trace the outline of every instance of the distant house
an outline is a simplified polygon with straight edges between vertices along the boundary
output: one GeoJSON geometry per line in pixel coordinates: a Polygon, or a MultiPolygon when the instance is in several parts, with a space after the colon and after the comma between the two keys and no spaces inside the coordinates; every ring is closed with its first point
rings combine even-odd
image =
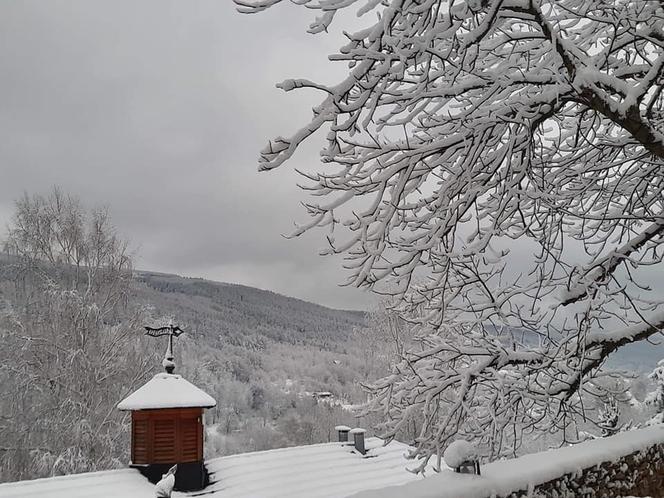
{"type": "MultiPolygon", "coordinates": [[[[190,493],[174,492],[172,497],[201,496],[208,498],[274,498],[278,497],[301,498],[343,498],[362,491],[415,482],[424,478],[407,471],[414,463],[404,458],[410,446],[394,441],[384,446],[381,439],[372,437],[365,440],[366,454],[362,455],[355,448],[352,442],[335,442],[233,455],[208,460],[205,465],[210,473],[210,483],[204,490],[190,493]]],[[[137,470],[124,469],[113,471],[98,472],[11,483],[0,484],[0,495],[4,498],[115,498],[119,497],[142,498],[154,498],[154,487],[137,470]]]]}

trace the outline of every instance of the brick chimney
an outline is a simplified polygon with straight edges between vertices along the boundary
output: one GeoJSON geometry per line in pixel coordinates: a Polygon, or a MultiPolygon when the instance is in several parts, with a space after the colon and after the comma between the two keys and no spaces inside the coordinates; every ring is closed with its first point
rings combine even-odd
{"type": "Polygon", "coordinates": [[[365,434],[366,430],[361,428],[354,428],[348,432],[353,435],[354,443],[355,450],[359,452],[360,454],[364,455],[366,454],[365,441],[365,434]]]}
{"type": "Polygon", "coordinates": [[[338,435],[338,441],[341,442],[346,442],[346,444],[349,440],[348,435],[351,428],[347,426],[343,425],[338,425],[340,426],[335,426],[335,431],[337,431],[338,435]]]}

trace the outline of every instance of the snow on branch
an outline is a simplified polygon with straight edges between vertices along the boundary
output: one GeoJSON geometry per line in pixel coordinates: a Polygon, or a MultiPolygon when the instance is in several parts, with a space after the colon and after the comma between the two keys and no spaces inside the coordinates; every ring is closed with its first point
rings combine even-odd
{"type": "Polygon", "coordinates": [[[570,285],[563,292],[561,303],[563,305],[568,305],[587,295],[589,285],[595,285],[603,281],[616,270],[620,263],[627,261],[630,255],[641,248],[654,238],[661,236],[664,231],[664,219],[650,225],[640,234],[623,245],[592,264],[589,269],[581,271],[582,275],[575,279],[574,283],[570,285]],[[580,282],[588,282],[589,284],[583,284],[580,282]]]}
{"type": "MultiPolygon", "coordinates": [[[[582,399],[610,354],[626,343],[650,337],[661,329],[660,298],[653,295],[647,281],[663,260],[664,200],[664,7],[661,2],[587,0],[393,0],[360,2],[353,0],[295,1],[321,13],[315,32],[327,29],[335,11],[357,7],[360,15],[375,14],[375,22],[351,34],[331,60],[347,62],[349,74],[336,85],[318,86],[306,80],[286,80],[281,88],[314,87],[326,92],[311,121],[290,137],[271,141],[259,158],[260,170],[278,168],[319,128],[327,132],[318,173],[304,173],[312,200],[304,203],[311,220],[299,227],[294,235],[325,226],[327,253],[343,253],[350,284],[397,297],[394,310],[413,327],[414,342],[390,376],[374,384],[375,408],[386,415],[385,434],[396,436],[407,427],[417,427],[418,456],[441,455],[451,429],[483,441],[490,452],[517,451],[519,431],[561,427],[573,417],[588,417],[582,399]]],[[[235,0],[241,10],[255,13],[278,2],[271,0],[235,0]]]]}

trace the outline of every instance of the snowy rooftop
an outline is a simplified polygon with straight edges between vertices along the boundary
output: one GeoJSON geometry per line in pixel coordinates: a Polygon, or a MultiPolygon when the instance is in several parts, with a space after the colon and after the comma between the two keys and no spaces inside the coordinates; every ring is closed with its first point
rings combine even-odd
{"type": "MultiPolygon", "coordinates": [[[[213,459],[207,462],[212,482],[205,490],[188,493],[173,493],[173,498],[191,497],[200,495],[206,498],[274,498],[278,497],[301,498],[342,498],[358,492],[417,481],[423,478],[405,470],[414,463],[404,457],[409,446],[394,441],[385,447],[379,438],[366,438],[368,453],[364,456],[352,451],[352,446],[341,443],[329,443],[272,450],[235,455],[213,459]]],[[[135,470],[127,469],[0,484],[0,497],[5,498],[81,498],[85,497],[104,498],[130,497],[135,498],[154,498],[154,487],[135,470]]]]}
{"type": "Polygon", "coordinates": [[[130,469],[96,472],[49,478],[0,484],[0,498],[40,498],[44,497],[53,498],[110,498],[114,497],[149,498],[154,498],[154,486],[147,481],[138,471],[130,469]]]}
{"type": "MultiPolygon", "coordinates": [[[[207,462],[212,482],[205,490],[187,493],[173,493],[173,498],[195,497],[216,498],[342,498],[352,496],[356,498],[484,498],[494,495],[507,495],[513,491],[527,488],[605,461],[612,461],[655,444],[664,443],[664,425],[630,431],[608,438],[597,439],[574,446],[491,463],[483,466],[481,476],[456,474],[448,470],[423,478],[405,470],[413,462],[405,459],[406,445],[394,441],[385,447],[379,438],[368,438],[365,443],[369,451],[364,457],[353,451],[352,446],[341,443],[329,443],[242,454],[213,459],[207,462]]],[[[154,498],[154,487],[135,470],[127,469],[0,484],[0,498],[115,498],[119,497],[154,498]]]]}
{"type": "Polygon", "coordinates": [[[216,406],[216,401],[212,397],[177,374],[158,373],[149,381],[118,404],[117,408],[121,410],[135,410],[169,408],[200,407],[211,407],[216,406]]]}
{"type": "Polygon", "coordinates": [[[214,492],[208,498],[250,498],[254,497],[269,498],[284,497],[301,498],[340,498],[365,490],[417,481],[423,478],[408,471],[406,467],[414,467],[414,461],[404,458],[409,446],[395,441],[384,447],[381,438],[366,438],[367,455],[363,456],[353,451],[353,446],[342,443],[327,443],[235,455],[211,460],[207,464],[213,483],[205,490],[214,492]]]}

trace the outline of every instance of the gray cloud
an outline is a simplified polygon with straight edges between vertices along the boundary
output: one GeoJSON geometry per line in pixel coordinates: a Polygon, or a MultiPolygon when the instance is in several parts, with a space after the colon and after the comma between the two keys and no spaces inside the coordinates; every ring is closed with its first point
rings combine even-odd
{"type": "Polygon", "coordinates": [[[317,144],[307,145],[284,170],[259,174],[256,170],[256,156],[269,137],[289,133],[306,122],[321,96],[311,93],[285,95],[273,85],[288,77],[306,77],[325,82],[336,81],[344,72],[343,66],[330,64],[325,58],[343,40],[338,36],[312,36],[305,33],[312,12],[286,5],[258,16],[240,16],[229,0],[183,1],[117,1],[75,0],[45,1],[0,2],[0,163],[0,224],[7,224],[13,201],[24,192],[44,192],[55,184],[81,197],[87,205],[108,204],[118,229],[138,248],[137,267],[255,285],[332,306],[362,308],[374,300],[364,292],[336,286],[345,280],[340,261],[316,256],[324,242],[320,234],[288,242],[281,237],[298,220],[306,220],[299,204],[307,195],[294,186],[297,178],[292,168],[318,169],[317,144]]]}

